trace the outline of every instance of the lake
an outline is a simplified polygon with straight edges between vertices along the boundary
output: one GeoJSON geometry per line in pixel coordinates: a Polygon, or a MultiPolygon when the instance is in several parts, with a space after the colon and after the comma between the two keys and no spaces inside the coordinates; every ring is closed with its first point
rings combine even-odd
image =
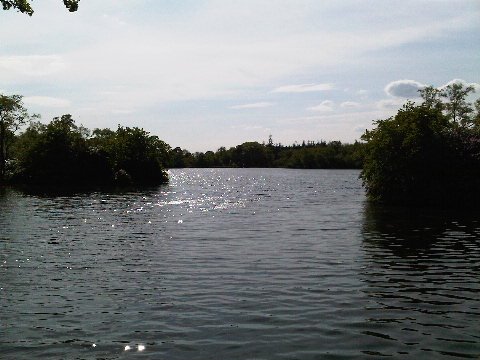
{"type": "Polygon", "coordinates": [[[386,356],[397,359],[480,358],[480,218],[478,213],[429,209],[383,208],[367,204],[357,170],[231,169],[176,169],[170,171],[170,185],[136,191],[83,193],[66,195],[31,195],[10,189],[0,190],[0,358],[5,359],[258,359],[374,359],[386,356]]]}

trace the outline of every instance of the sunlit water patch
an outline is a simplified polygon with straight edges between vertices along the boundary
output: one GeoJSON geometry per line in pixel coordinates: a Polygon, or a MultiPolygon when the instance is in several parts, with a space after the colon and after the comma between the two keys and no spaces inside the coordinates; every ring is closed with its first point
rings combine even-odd
{"type": "Polygon", "coordinates": [[[189,169],[170,171],[170,185],[140,191],[79,194],[68,196],[34,196],[7,189],[0,194],[0,359],[64,358],[120,359],[136,357],[156,359],[356,359],[386,356],[397,359],[480,358],[480,239],[480,225],[475,214],[376,208],[367,205],[357,171],[341,171],[261,169],[189,169]]]}

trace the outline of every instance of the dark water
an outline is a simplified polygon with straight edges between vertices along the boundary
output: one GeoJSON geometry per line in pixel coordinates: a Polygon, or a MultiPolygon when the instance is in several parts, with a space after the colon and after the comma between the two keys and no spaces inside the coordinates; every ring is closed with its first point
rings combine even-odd
{"type": "Polygon", "coordinates": [[[480,223],[478,214],[449,211],[374,208],[366,204],[357,171],[316,171],[248,169],[193,170],[172,170],[171,185],[139,192],[78,194],[71,196],[33,196],[10,190],[0,192],[0,359],[123,359],[132,358],[163,359],[353,359],[390,357],[397,359],[423,359],[480,358],[480,223]]]}

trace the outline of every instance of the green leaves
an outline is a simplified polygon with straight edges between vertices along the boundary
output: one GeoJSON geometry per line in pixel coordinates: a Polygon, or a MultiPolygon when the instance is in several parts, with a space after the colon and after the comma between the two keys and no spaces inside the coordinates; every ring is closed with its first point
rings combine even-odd
{"type": "MultiPolygon", "coordinates": [[[[24,13],[30,16],[34,13],[34,11],[30,4],[29,0],[0,0],[0,2],[4,10],[9,10],[13,8],[22,13],[24,13]]],[[[66,7],[70,12],[74,12],[78,10],[79,0],[63,0],[63,2],[66,7]]]]}
{"type": "Polygon", "coordinates": [[[74,12],[78,10],[78,6],[79,0],[63,0],[64,4],[70,12],[74,12]]]}
{"type": "Polygon", "coordinates": [[[4,10],[9,10],[12,8],[16,9],[21,12],[24,13],[28,14],[30,17],[34,12],[30,4],[27,0],[0,0],[1,3],[4,10]]]}
{"type": "Polygon", "coordinates": [[[6,168],[6,163],[9,158],[8,146],[11,139],[11,135],[22,125],[26,122],[29,117],[26,109],[23,107],[22,96],[18,95],[7,96],[0,94],[0,184],[4,181],[6,168]]]}

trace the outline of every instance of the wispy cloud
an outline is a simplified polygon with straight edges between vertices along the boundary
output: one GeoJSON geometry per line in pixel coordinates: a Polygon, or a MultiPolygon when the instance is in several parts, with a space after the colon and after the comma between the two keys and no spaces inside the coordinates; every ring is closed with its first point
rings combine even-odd
{"type": "Polygon", "coordinates": [[[34,105],[43,107],[58,108],[68,107],[72,104],[69,100],[65,99],[45,96],[28,96],[23,98],[24,103],[30,105],[34,105]]]}
{"type": "Polygon", "coordinates": [[[271,107],[275,105],[274,103],[270,102],[255,102],[257,103],[252,103],[237,105],[231,106],[230,109],[254,109],[271,107]]]}
{"type": "Polygon", "coordinates": [[[307,108],[307,110],[318,112],[329,112],[333,111],[333,105],[334,105],[333,101],[327,100],[326,100],[315,106],[307,108]]]}
{"type": "Polygon", "coordinates": [[[369,92],[369,91],[365,89],[361,89],[356,92],[356,93],[360,98],[364,100],[368,98],[369,92]]]}
{"type": "Polygon", "coordinates": [[[66,65],[61,56],[55,55],[29,55],[27,56],[0,56],[0,70],[5,70],[15,76],[21,75],[32,76],[45,76],[54,74],[65,69],[66,65]]]}
{"type": "Polygon", "coordinates": [[[327,83],[323,83],[317,84],[312,83],[308,84],[304,84],[288,85],[277,87],[276,89],[272,90],[272,92],[281,93],[297,93],[314,92],[325,91],[333,89],[333,84],[327,83]]]}
{"type": "Polygon", "coordinates": [[[356,108],[360,106],[361,105],[357,102],[349,101],[345,101],[340,104],[340,107],[345,108],[356,108]]]}
{"type": "Polygon", "coordinates": [[[400,98],[394,98],[392,99],[384,99],[377,102],[376,103],[376,107],[379,109],[384,110],[388,110],[397,109],[404,105],[406,103],[406,99],[400,98]]]}

